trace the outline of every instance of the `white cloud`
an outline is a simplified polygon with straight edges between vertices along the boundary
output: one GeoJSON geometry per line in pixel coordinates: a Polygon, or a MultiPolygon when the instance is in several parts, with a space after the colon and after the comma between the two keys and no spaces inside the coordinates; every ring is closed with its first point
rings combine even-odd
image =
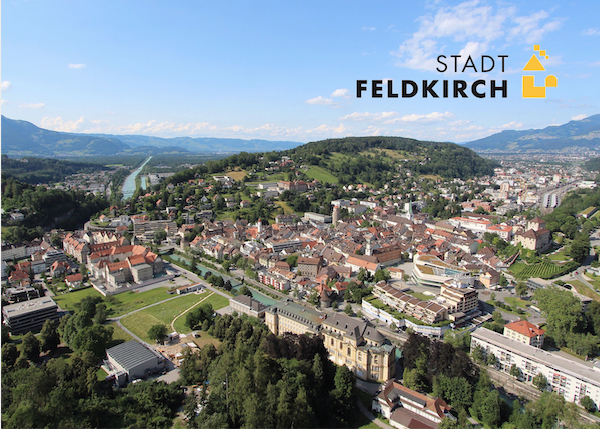
{"type": "MultiPolygon", "coordinates": [[[[71,121],[66,121],[59,117],[54,118],[50,117],[43,117],[41,123],[42,128],[50,129],[54,131],[67,132],[99,132],[102,130],[100,129],[93,130],[85,125],[93,124],[94,121],[89,121],[82,117],[77,120],[71,121]]],[[[101,125],[99,121],[95,121],[96,125],[101,125]]]]}
{"type": "Polygon", "coordinates": [[[42,109],[45,105],[45,103],[23,103],[19,105],[19,108],[42,109]]]}
{"type": "Polygon", "coordinates": [[[212,125],[208,122],[201,122],[182,124],[176,124],[168,121],[158,122],[154,120],[151,120],[146,123],[138,123],[122,126],[118,128],[119,133],[132,134],[138,134],[161,135],[165,134],[174,135],[193,135],[207,131],[216,130],[216,126],[212,125]]]}
{"type": "Polygon", "coordinates": [[[413,114],[405,115],[400,118],[398,118],[385,122],[388,123],[395,123],[399,122],[412,123],[418,122],[422,123],[443,121],[454,118],[454,114],[448,111],[443,113],[437,112],[433,112],[425,115],[413,114]]]}
{"type": "Polygon", "coordinates": [[[376,27],[371,27],[366,26],[362,27],[362,30],[365,31],[375,31],[376,29],[376,27]]]}
{"type": "Polygon", "coordinates": [[[562,21],[558,19],[551,19],[549,13],[543,10],[527,16],[518,16],[516,7],[510,6],[506,7],[500,6],[495,9],[478,0],[470,0],[453,7],[440,7],[432,14],[421,16],[417,20],[420,24],[419,30],[401,44],[398,50],[390,53],[399,58],[397,65],[414,69],[435,71],[438,66],[437,56],[441,54],[455,54],[457,50],[462,54],[479,55],[486,52],[494,41],[501,41],[507,44],[514,43],[539,43],[546,33],[557,30],[562,25],[562,21]],[[446,52],[447,43],[453,43],[459,46],[454,52],[446,52]]]}
{"type": "Polygon", "coordinates": [[[588,115],[584,114],[580,114],[572,117],[571,120],[577,121],[580,120],[584,119],[588,117],[588,115]]]}
{"type": "Polygon", "coordinates": [[[67,66],[71,69],[81,69],[85,67],[87,65],[79,63],[75,64],[71,63],[67,66]]]}
{"type": "Polygon", "coordinates": [[[332,132],[339,135],[345,133],[348,129],[342,124],[341,124],[337,127],[330,127],[325,124],[323,124],[318,127],[306,131],[307,135],[318,134],[324,135],[331,134],[331,131],[332,132]]]}
{"type": "Polygon", "coordinates": [[[600,29],[596,28],[590,28],[583,31],[582,32],[583,35],[593,36],[598,35],[600,35],[600,29]]]}
{"type": "Polygon", "coordinates": [[[318,96],[318,97],[306,100],[306,103],[310,105],[333,105],[335,104],[333,100],[328,98],[325,98],[321,96],[318,96]]]}
{"type": "Polygon", "coordinates": [[[509,41],[514,38],[518,38],[530,44],[539,43],[543,38],[546,33],[554,31],[558,29],[562,26],[562,22],[559,20],[553,20],[542,25],[541,22],[550,16],[544,10],[534,13],[529,16],[515,17],[512,18],[517,25],[509,30],[509,41]]]}
{"type": "Polygon", "coordinates": [[[471,122],[468,120],[459,120],[452,122],[447,125],[454,126],[460,126],[469,124],[471,122]]]}
{"type": "Polygon", "coordinates": [[[522,122],[512,121],[510,122],[505,124],[500,127],[500,129],[514,129],[523,127],[523,123],[522,122]]]}
{"type": "Polygon", "coordinates": [[[5,92],[10,90],[12,87],[12,85],[10,81],[2,81],[0,85],[1,91],[1,92],[5,92]]]}
{"type": "Polygon", "coordinates": [[[4,99],[1,99],[0,101],[0,105],[8,105],[9,103],[10,102],[4,99]]]}
{"type": "Polygon", "coordinates": [[[331,95],[331,97],[343,97],[347,98],[350,90],[343,88],[340,89],[336,89],[331,95]]]}
{"type": "Polygon", "coordinates": [[[344,121],[380,121],[392,118],[398,115],[398,113],[393,111],[388,112],[381,112],[377,113],[363,112],[355,112],[341,117],[337,120],[344,121]]]}

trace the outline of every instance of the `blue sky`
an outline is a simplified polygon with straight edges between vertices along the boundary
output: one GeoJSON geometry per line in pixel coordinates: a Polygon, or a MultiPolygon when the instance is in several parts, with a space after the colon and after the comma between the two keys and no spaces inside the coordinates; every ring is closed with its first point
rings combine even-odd
{"type": "Polygon", "coordinates": [[[254,138],[305,142],[346,136],[391,135],[428,140],[466,142],[507,129],[541,128],[599,113],[600,85],[600,2],[596,1],[410,1],[108,1],[72,1],[6,0],[2,2],[2,114],[10,118],[26,120],[46,129],[73,132],[175,136],[254,138]],[[508,98],[459,98],[372,98],[369,90],[356,98],[356,80],[393,79],[395,93],[403,80],[485,80],[488,93],[490,79],[507,80],[508,98]],[[535,72],[536,84],[550,73],[557,77],[559,86],[547,89],[545,99],[522,99],[521,90],[522,69],[532,54],[534,43],[547,51],[548,59],[542,59],[546,72],[535,72]],[[503,73],[497,65],[492,72],[440,73],[435,70],[438,55],[471,55],[479,67],[482,55],[508,55],[503,73]]]}

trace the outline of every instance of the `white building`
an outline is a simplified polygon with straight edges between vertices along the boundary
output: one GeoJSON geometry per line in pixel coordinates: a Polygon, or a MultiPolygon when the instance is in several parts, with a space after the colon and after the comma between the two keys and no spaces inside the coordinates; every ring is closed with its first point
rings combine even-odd
{"type": "Polygon", "coordinates": [[[486,232],[488,228],[492,225],[492,222],[486,220],[482,220],[460,217],[455,217],[448,220],[451,225],[465,229],[470,230],[476,233],[481,233],[486,232]]]}
{"type": "Polygon", "coordinates": [[[422,255],[416,255],[414,259],[414,264],[411,276],[415,282],[420,285],[441,287],[447,281],[455,280],[460,283],[464,283],[473,286],[475,278],[472,276],[470,271],[464,268],[449,264],[432,255],[426,254],[422,255]]]}
{"type": "Polygon", "coordinates": [[[530,383],[537,374],[543,374],[548,382],[548,388],[561,395],[568,401],[577,403],[585,396],[589,396],[596,405],[600,404],[600,367],[589,363],[542,350],[533,346],[522,343],[485,328],[478,328],[471,335],[471,350],[473,351],[477,346],[481,347],[486,355],[492,353],[497,359],[496,368],[507,373],[514,364],[521,372],[520,380],[530,383]]]}

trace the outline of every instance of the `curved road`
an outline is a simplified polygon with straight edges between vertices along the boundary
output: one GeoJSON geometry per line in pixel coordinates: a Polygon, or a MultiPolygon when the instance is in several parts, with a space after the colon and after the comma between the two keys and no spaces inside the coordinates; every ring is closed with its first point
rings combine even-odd
{"type": "MultiPolygon", "coordinates": [[[[108,318],[107,321],[114,321],[122,329],[130,335],[136,340],[147,345],[152,346],[152,345],[143,340],[136,335],[124,326],[120,321],[123,317],[133,314],[140,311],[180,297],[183,295],[178,295],[173,297],[157,302],[116,317],[108,318]]],[[[201,284],[208,290],[212,292],[223,296],[228,299],[232,296],[207,284],[204,280],[193,273],[185,269],[178,266],[181,271],[185,273],[185,276],[193,282],[196,282],[201,284]]],[[[189,308],[192,308],[199,303],[197,304],[189,308]]]]}

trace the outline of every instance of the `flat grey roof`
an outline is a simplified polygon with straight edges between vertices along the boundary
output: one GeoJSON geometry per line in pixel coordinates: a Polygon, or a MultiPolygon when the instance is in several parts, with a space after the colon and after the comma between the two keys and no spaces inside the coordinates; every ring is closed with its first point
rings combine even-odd
{"type": "Polygon", "coordinates": [[[125,371],[129,371],[142,364],[148,361],[156,359],[158,357],[162,357],[159,353],[145,346],[137,341],[132,340],[113,347],[107,350],[107,355],[118,363],[125,371]]]}
{"type": "Polygon", "coordinates": [[[47,310],[53,308],[57,308],[57,304],[49,297],[43,297],[39,298],[35,298],[27,301],[20,302],[15,304],[7,305],[2,308],[3,312],[7,317],[12,318],[27,314],[31,312],[42,310],[47,310]]]}
{"type": "Polygon", "coordinates": [[[551,353],[541,349],[513,340],[503,335],[482,327],[473,331],[471,336],[485,341],[536,362],[543,364],[556,370],[593,384],[600,386],[600,372],[592,367],[586,366],[584,362],[580,362],[574,358],[568,359],[556,353],[551,353]]]}

